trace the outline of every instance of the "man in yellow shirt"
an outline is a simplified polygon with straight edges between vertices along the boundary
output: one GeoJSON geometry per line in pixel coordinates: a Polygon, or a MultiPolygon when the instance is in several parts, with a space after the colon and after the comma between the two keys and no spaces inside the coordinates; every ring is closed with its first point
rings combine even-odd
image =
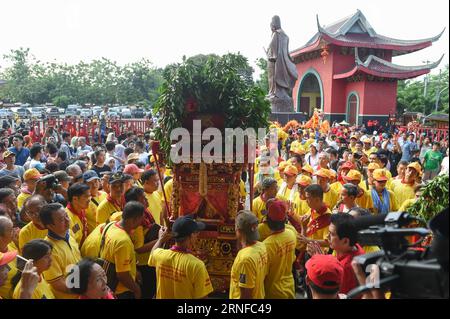
{"type": "Polygon", "coordinates": [[[262,184],[261,188],[262,194],[254,199],[252,205],[252,211],[258,219],[261,222],[266,213],[266,204],[268,200],[280,196],[277,194],[278,190],[278,185],[276,180],[272,178],[266,178],[262,184]]]}
{"type": "Polygon", "coordinates": [[[17,206],[19,210],[21,210],[23,206],[26,199],[30,197],[33,193],[36,187],[37,182],[42,176],[36,168],[32,168],[25,171],[23,178],[25,186],[21,188],[21,193],[18,195],[17,200],[17,206]]]}
{"type": "Polygon", "coordinates": [[[396,198],[394,193],[386,188],[386,185],[388,178],[386,174],[386,170],[382,169],[377,169],[373,171],[374,186],[371,190],[371,195],[373,206],[370,210],[375,214],[385,214],[394,211],[398,211],[398,206],[396,198]]]}
{"type": "Polygon", "coordinates": [[[265,244],[258,241],[258,220],[254,214],[248,211],[242,211],[238,213],[235,223],[236,236],[242,248],[238,253],[234,261],[231,271],[231,275],[229,297],[231,299],[264,299],[266,295],[265,292],[264,281],[267,275],[268,269],[268,257],[265,244]]]}
{"type": "Polygon", "coordinates": [[[268,264],[267,275],[264,282],[265,292],[266,299],[295,299],[295,287],[292,269],[293,264],[296,258],[295,254],[296,240],[296,232],[286,229],[287,209],[285,202],[275,199],[268,204],[267,223],[272,233],[263,243],[266,245],[268,264]]]}
{"type": "Polygon", "coordinates": [[[164,225],[166,222],[165,209],[163,209],[164,205],[163,200],[158,193],[159,181],[158,175],[156,171],[151,169],[144,172],[141,178],[142,183],[148,203],[148,209],[152,215],[155,221],[159,225],[164,225]]]}
{"type": "Polygon", "coordinates": [[[156,299],[197,299],[206,298],[213,290],[210,278],[205,265],[203,261],[193,255],[191,251],[195,244],[198,232],[205,228],[205,223],[197,222],[189,216],[182,216],[175,221],[172,227],[172,234],[175,240],[175,245],[168,249],[161,249],[164,239],[167,235],[168,231],[166,227],[162,227],[159,232],[159,238],[153,248],[148,261],[148,266],[156,268],[157,284],[156,299]]]}
{"type": "Polygon", "coordinates": [[[68,215],[61,204],[57,203],[52,203],[44,206],[40,212],[40,219],[42,223],[48,230],[48,235],[44,239],[53,245],[52,254],[52,260],[51,267],[43,273],[45,280],[49,283],[56,298],[57,299],[75,299],[79,296],[73,294],[67,284],[66,277],[69,273],[72,266],[77,264],[81,259],[81,257],[77,242],[70,234],[70,220],[68,215]]]}
{"type": "Polygon", "coordinates": [[[417,184],[418,177],[420,177],[422,173],[422,169],[421,165],[417,162],[412,163],[408,164],[405,175],[405,178],[392,189],[393,193],[394,193],[398,203],[398,206],[402,206],[406,201],[415,198],[415,188],[417,184]]]}
{"type": "Polygon", "coordinates": [[[114,291],[118,299],[141,299],[141,289],[137,281],[136,259],[133,242],[130,237],[134,230],[139,227],[142,223],[145,207],[139,202],[132,201],[127,203],[124,207],[122,215],[122,221],[114,223],[105,227],[102,234],[103,238],[100,249],[100,256],[101,258],[114,264],[118,280],[118,284],[114,291]]]}
{"type": "MultiPolygon", "coordinates": [[[[14,254],[15,257],[17,253],[17,249],[14,244],[13,239],[14,227],[13,223],[9,217],[5,216],[0,216],[0,255],[6,256],[14,254]]],[[[16,267],[16,263],[15,258],[9,260],[2,270],[0,266],[0,298],[11,299],[12,297],[12,286],[11,279],[15,276],[18,271],[16,267]]]]}
{"type": "Polygon", "coordinates": [[[21,229],[19,233],[19,251],[21,252],[24,245],[34,239],[44,239],[47,235],[48,232],[40,220],[39,215],[40,210],[47,204],[44,197],[40,195],[33,195],[29,197],[25,203],[25,209],[27,214],[31,220],[28,224],[21,229]]]}
{"type": "Polygon", "coordinates": [[[372,140],[369,138],[367,138],[363,140],[363,144],[364,144],[363,148],[363,152],[369,157],[371,153],[375,153],[379,150],[377,148],[372,146],[372,140]]]}
{"type": "Polygon", "coordinates": [[[97,225],[108,222],[112,215],[122,211],[123,203],[124,188],[123,181],[123,174],[119,172],[114,174],[109,177],[109,182],[110,192],[106,197],[99,205],[97,209],[97,214],[96,219],[97,225]]]}
{"type": "Polygon", "coordinates": [[[336,205],[339,199],[339,195],[335,190],[331,189],[329,184],[331,177],[330,171],[328,169],[322,168],[320,169],[314,173],[314,177],[315,175],[317,179],[317,184],[321,186],[323,191],[323,200],[326,205],[331,209],[333,209],[336,205]]]}
{"type": "Polygon", "coordinates": [[[301,171],[302,175],[305,175],[311,178],[313,177],[314,171],[312,167],[308,164],[306,164],[302,167],[301,171]]]}
{"type": "Polygon", "coordinates": [[[91,198],[88,209],[86,210],[86,214],[88,230],[88,235],[94,230],[97,225],[96,221],[97,209],[100,203],[106,198],[107,194],[104,192],[99,190],[100,186],[100,179],[97,173],[93,170],[87,170],[83,175],[83,180],[85,184],[89,186],[91,198]]]}
{"type": "Polygon", "coordinates": [[[360,207],[366,209],[372,208],[373,204],[371,198],[370,192],[366,191],[360,187],[361,179],[362,179],[362,175],[359,171],[355,170],[350,170],[343,178],[346,182],[354,185],[358,187],[358,194],[356,198],[355,203],[360,207]]]}
{"type": "Polygon", "coordinates": [[[88,208],[91,200],[90,189],[88,185],[81,183],[77,183],[70,186],[68,190],[68,203],[66,209],[68,215],[70,220],[70,228],[79,246],[82,246],[83,242],[88,235],[88,226],[87,222],[86,211],[88,208]]]}
{"type": "Polygon", "coordinates": [[[358,140],[356,136],[354,135],[353,134],[350,138],[350,142],[349,147],[352,153],[358,152],[357,151],[356,144],[358,140]]]}

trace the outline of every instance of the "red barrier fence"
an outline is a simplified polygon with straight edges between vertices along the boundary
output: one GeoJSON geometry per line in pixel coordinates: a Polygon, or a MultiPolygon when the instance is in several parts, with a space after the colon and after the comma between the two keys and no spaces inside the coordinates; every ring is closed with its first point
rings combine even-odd
{"type": "Polygon", "coordinates": [[[66,119],[55,118],[43,119],[45,120],[39,119],[30,121],[30,126],[33,132],[32,135],[36,141],[40,141],[48,127],[53,127],[60,133],[64,131],[69,132],[72,138],[74,136],[83,136],[87,138],[89,144],[93,143],[94,140],[101,141],[101,135],[106,136],[108,132],[108,129],[112,129],[116,136],[129,132],[132,132],[136,134],[143,134],[152,128],[152,121],[148,119],[109,119],[102,122],[95,119],[88,119],[72,118],[66,119]]]}
{"type": "MultiPolygon", "coordinates": [[[[448,128],[437,128],[421,127],[421,126],[417,128],[414,128],[414,132],[419,135],[423,133],[426,133],[426,135],[432,137],[433,141],[440,141],[448,137],[448,128]]],[[[410,129],[406,126],[401,126],[399,127],[403,129],[407,131],[410,129]]]]}

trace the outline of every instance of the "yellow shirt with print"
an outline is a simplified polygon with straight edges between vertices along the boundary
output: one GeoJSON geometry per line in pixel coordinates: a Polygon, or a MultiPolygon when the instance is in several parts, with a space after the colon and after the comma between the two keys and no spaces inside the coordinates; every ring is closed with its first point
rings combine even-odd
{"type": "Polygon", "coordinates": [[[296,258],[295,253],[295,249],[297,242],[296,235],[297,234],[286,228],[283,232],[271,234],[263,243],[266,245],[268,264],[268,271],[264,282],[266,299],[295,299],[295,291],[294,280],[292,272],[292,266],[296,258]]]}
{"type": "MultiPolygon", "coordinates": [[[[55,296],[50,286],[45,279],[41,276],[40,280],[37,285],[32,294],[31,299],[55,299],[55,296]]],[[[20,299],[21,290],[22,288],[22,278],[18,283],[14,290],[13,297],[13,299],[20,299]]]]}
{"type": "MultiPolygon", "coordinates": [[[[17,273],[16,262],[17,258],[10,262],[7,266],[9,270],[6,281],[4,282],[2,286],[0,286],[0,299],[10,299],[13,297],[12,293],[12,289],[11,280],[16,274],[17,273]]],[[[12,241],[7,247],[7,251],[6,252],[18,251],[17,247],[15,245],[12,241]]]]}
{"type": "Polygon", "coordinates": [[[400,183],[394,188],[393,192],[395,195],[397,202],[397,204],[399,207],[403,205],[404,202],[408,200],[413,199],[417,196],[415,196],[414,186],[408,185],[410,184],[400,183]]]}
{"type": "Polygon", "coordinates": [[[148,261],[148,265],[156,269],[157,286],[156,299],[199,299],[208,296],[213,290],[210,278],[205,265],[203,261],[191,254],[167,249],[162,249],[158,248],[151,253],[148,261]]]}
{"type": "Polygon", "coordinates": [[[360,207],[365,209],[369,209],[373,208],[373,204],[371,195],[370,191],[366,191],[364,189],[362,195],[356,198],[355,203],[360,207]]]}
{"type": "Polygon", "coordinates": [[[231,275],[229,297],[231,299],[241,299],[241,293],[240,288],[252,289],[252,299],[264,299],[265,297],[264,281],[267,275],[268,269],[268,259],[267,250],[265,244],[261,242],[257,242],[254,244],[244,248],[239,251],[234,261],[231,271],[231,275]]]}
{"type": "Polygon", "coordinates": [[[122,211],[121,210],[121,208],[116,206],[111,203],[105,198],[99,205],[97,209],[96,220],[97,225],[107,222],[110,218],[113,213],[122,211]]]}
{"type": "MultiPolygon", "coordinates": [[[[309,239],[316,240],[327,240],[329,235],[329,228],[330,227],[326,226],[322,228],[313,233],[311,236],[308,236],[309,239]]],[[[312,218],[316,219],[320,216],[316,213],[312,214],[311,208],[309,211],[310,216],[311,216],[309,220],[312,218]]],[[[331,214],[331,212],[330,208],[327,208],[326,214],[331,214]]]]}
{"type": "Polygon", "coordinates": [[[43,229],[43,230],[37,228],[33,222],[30,222],[22,228],[19,233],[19,251],[22,252],[23,246],[27,243],[34,239],[44,239],[47,235],[48,231],[47,229],[43,229]]]}
{"type": "MultiPolygon", "coordinates": [[[[101,258],[115,264],[115,269],[117,273],[125,272],[129,272],[134,281],[136,278],[136,259],[133,242],[127,232],[118,225],[118,223],[115,223],[108,228],[105,235],[105,244],[100,254],[101,258]]],[[[130,290],[120,282],[119,282],[114,293],[120,294],[130,290]]]]}
{"type": "MultiPolygon", "coordinates": [[[[69,266],[77,264],[81,260],[81,256],[78,245],[75,239],[71,236],[69,236],[69,241],[67,242],[61,239],[56,239],[50,236],[44,238],[54,246],[51,253],[52,259],[51,267],[43,273],[45,279],[51,286],[52,282],[53,282],[66,277],[70,268],[69,266]]],[[[79,297],[74,294],[69,294],[58,291],[52,288],[53,293],[56,299],[76,299],[79,297]]]]}
{"type": "MultiPolygon", "coordinates": [[[[258,224],[259,241],[263,242],[266,239],[273,233],[266,222],[263,222],[258,224]]],[[[297,230],[290,223],[285,224],[285,229],[291,231],[295,234],[296,238],[298,233],[297,230]]],[[[297,240],[296,246],[299,250],[302,246],[302,244],[298,241],[297,240]]]]}
{"type": "Polygon", "coordinates": [[[162,218],[161,213],[163,209],[163,201],[157,191],[152,193],[153,194],[145,193],[148,203],[148,208],[156,223],[160,225],[162,225],[163,221],[162,218]]]}
{"type": "MultiPolygon", "coordinates": [[[[398,203],[395,195],[392,191],[388,190],[387,190],[389,194],[390,199],[389,208],[389,212],[394,212],[398,211],[398,203]]],[[[377,209],[373,206],[369,209],[372,213],[377,214],[379,213],[377,209]]],[[[383,199],[382,195],[379,194],[380,200],[383,201],[383,199]]],[[[374,202],[373,200],[372,193],[370,193],[371,197],[372,203],[374,202]]]]}
{"type": "Polygon", "coordinates": [[[98,196],[94,197],[92,197],[88,208],[86,211],[86,215],[88,227],[88,234],[89,234],[94,230],[97,225],[96,216],[97,218],[97,209],[101,202],[106,199],[107,195],[107,193],[100,191],[98,196]]]}
{"type": "Polygon", "coordinates": [[[80,218],[75,214],[67,208],[65,208],[66,211],[70,220],[70,230],[72,231],[74,238],[77,242],[79,246],[82,244],[83,235],[84,231],[84,226],[80,218]]]}
{"type": "Polygon", "coordinates": [[[22,192],[18,195],[17,200],[17,204],[18,210],[20,210],[22,209],[25,202],[28,198],[32,196],[32,194],[29,194],[27,193],[22,192]]]}

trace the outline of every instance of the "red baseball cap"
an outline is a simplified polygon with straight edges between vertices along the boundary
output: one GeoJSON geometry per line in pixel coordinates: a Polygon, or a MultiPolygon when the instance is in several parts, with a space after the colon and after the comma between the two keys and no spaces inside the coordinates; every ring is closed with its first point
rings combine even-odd
{"type": "Polygon", "coordinates": [[[272,221],[276,221],[274,222],[282,221],[286,221],[287,215],[287,210],[288,208],[285,202],[281,200],[277,199],[274,200],[269,202],[268,201],[267,210],[268,208],[267,217],[272,221]]]}
{"type": "Polygon", "coordinates": [[[342,281],[343,273],[343,268],[342,266],[335,256],[330,255],[316,254],[311,257],[306,263],[307,277],[318,287],[324,289],[330,290],[339,288],[342,281]]]}
{"type": "Polygon", "coordinates": [[[355,169],[355,165],[352,162],[348,161],[346,162],[343,164],[342,163],[341,169],[348,169],[350,170],[355,169]]]}
{"type": "Polygon", "coordinates": [[[4,265],[8,264],[16,258],[18,252],[16,251],[11,251],[4,253],[0,252],[0,266],[4,266],[4,265]]]}
{"type": "Polygon", "coordinates": [[[144,170],[139,168],[136,164],[127,164],[124,169],[123,172],[123,173],[128,174],[143,173],[144,171],[144,170]]]}

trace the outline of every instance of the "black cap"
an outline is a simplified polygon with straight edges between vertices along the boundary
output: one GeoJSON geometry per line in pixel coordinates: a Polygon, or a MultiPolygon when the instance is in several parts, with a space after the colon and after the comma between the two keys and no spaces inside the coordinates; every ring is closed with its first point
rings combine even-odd
{"type": "Polygon", "coordinates": [[[205,224],[201,222],[197,222],[190,216],[182,216],[177,219],[174,223],[172,227],[172,234],[175,239],[186,237],[194,233],[202,230],[205,229],[205,224]]]}

